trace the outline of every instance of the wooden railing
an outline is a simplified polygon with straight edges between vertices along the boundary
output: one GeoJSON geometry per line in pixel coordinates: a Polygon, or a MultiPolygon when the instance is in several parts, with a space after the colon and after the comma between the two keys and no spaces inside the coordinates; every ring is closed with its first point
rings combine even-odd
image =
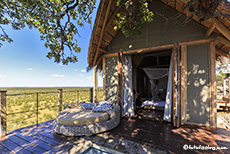
{"type": "MultiPolygon", "coordinates": [[[[49,92],[42,92],[26,93],[8,94],[7,95],[7,91],[0,91],[0,136],[6,136],[7,132],[7,116],[11,115],[15,115],[30,112],[36,112],[36,123],[35,123],[38,127],[39,119],[38,121],[39,111],[41,110],[48,109],[46,108],[48,107],[42,108],[39,105],[39,96],[43,94],[58,94],[58,103],[57,105],[49,106],[48,108],[51,109],[57,107],[58,107],[58,112],[62,111],[62,109],[65,104],[63,104],[63,93],[68,93],[72,92],[76,94],[76,102],[84,101],[85,102],[93,102],[93,88],[89,88],[89,89],[80,90],[64,91],[62,90],[64,89],[58,89],[58,91],[54,92],[55,91],[49,92]],[[31,110],[27,110],[18,112],[12,112],[8,114],[7,113],[7,99],[8,97],[17,96],[21,96],[24,95],[36,95],[36,109],[31,110]],[[84,91],[87,92],[87,91],[89,92],[89,96],[87,100],[81,100],[80,97],[80,93],[84,91]]],[[[97,90],[100,91],[102,91],[102,89],[97,90]]]]}

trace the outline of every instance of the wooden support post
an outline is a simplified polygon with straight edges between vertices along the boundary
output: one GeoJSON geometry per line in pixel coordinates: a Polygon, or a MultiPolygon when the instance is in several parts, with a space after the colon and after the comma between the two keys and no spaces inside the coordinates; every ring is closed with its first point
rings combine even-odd
{"type": "Polygon", "coordinates": [[[95,66],[94,68],[94,102],[98,102],[98,72],[95,66]]]}
{"type": "Polygon", "coordinates": [[[39,98],[38,100],[39,96],[39,93],[37,91],[36,96],[36,125],[38,128],[38,120],[39,112],[38,114],[39,104],[39,98]]]}
{"type": "Polygon", "coordinates": [[[209,79],[210,101],[210,126],[214,128],[218,127],[217,126],[217,113],[216,96],[216,73],[215,56],[216,58],[215,51],[215,42],[213,41],[212,40],[209,44],[209,79]]]}
{"type": "Polygon", "coordinates": [[[137,99],[138,95],[137,97],[137,69],[134,69],[133,72],[133,87],[135,91],[134,96],[134,111],[136,111],[136,107],[137,99]]]}
{"type": "Polygon", "coordinates": [[[226,95],[226,79],[224,79],[223,82],[223,97],[227,96],[226,95]]]}
{"type": "Polygon", "coordinates": [[[175,44],[173,51],[173,67],[172,65],[173,69],[172,67],[173,71],[173,83],[172,87],[173,91],[173,97],[172,97],[173,99],[172,104],[173,112],[172,116],[173,118],[172,122],[173,120],[173,126],[176,126],[176,46],[175,44]]]}
{"type": "Polygon", "coordinates": [[[156,57],[157,61],[157,66],[161,65],[160,64],[159,56],[156,57]]]}
{"type": "Polygon", "coordinates": [[[230,95],[230,78],[228,78],[228,85],[229,97],[230,95]]]}
{"type": "Polygon", "coordinates": [[[122,54],[121,58],[122,64],[122,80],[121,78],[122,82],[122,92],[121,90],[122,94],[122,99],[121,97],[122,103],[122,108],[123,108],[122,113],[123,115],[124,110],[123,105],[124,107],[123,103],[124,104],[123,100],[124,102],[124,98],[125,84],[125,59],[123,55],[123,51],[121,54],[122,54]]]}
{"type": "Polygon", "coordinates": [[[123,109],[122,94],[122,89],[123,91],[122,84],[122,58],[123,56],[121,51],[119,51],[118,54],[118,105],[120,106],[121,110],[121,118],[123,115],[123,109]]]}
{"type": "Polygon", "coordinates": [[[63,111],[62,110],[62,89],[58,89],[58,102],[59,112],[63,111]]]}
{"type": "Polygon", "coordinates": [[[93,102],[93,88],[90,88],[90,102],[93,102]]]}
{"type": "Polygon", "coordinates": [[[180,47],[179,43],[175,43],[174,45],[173,54],[173,125],[174,127],[178,127],[180,126],[181,118],[181,101],[180,96],[181,90],[180,77],[180,56],[180,47]]]}
{"type": "Polygon", "coordinates": [[[7,132],[7,116],[6,101],[6,92],[8,91],[0,91],[0,104],[1,102],[0,106],[1,104],[0,109],[0,125],[1,123],[0,130],[0,137],[2,137],[6,136],[7,132]]]}
{"type": "Polygon", "coordinates": [[[107,84],[106,77],[106,60],[104,56],[103,59],[103,100],[107,100],[107,85],[106,82],[107,84]]]}
{"type": "Polygon", "coordinates": [[[181,48],[181,122],[184,123],[187,121],[187,47],[186,45],[182,45],[181,48]]]}
{"type": "Polygon", "coordinates": [[[176,113],[177,117],[176,127],[179,127],[181,122],[181,50],[178,42],[177,47],[177,115],[176,113]]]}

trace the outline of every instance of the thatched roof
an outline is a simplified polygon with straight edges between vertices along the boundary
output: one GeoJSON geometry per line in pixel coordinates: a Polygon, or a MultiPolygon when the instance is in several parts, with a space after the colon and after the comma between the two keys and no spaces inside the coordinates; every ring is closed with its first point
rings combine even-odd
{"type": "MultiPolygon", "coordinates": [[[[116,14],[122,9],[116,6],[116,0],[101,0],[97,13],[92,33],[91,38],[88,49],[88,70],[96,65],[101,66],[102,60],[102,55],[106,52],[106,48],[110,43],[115,36],[117,32],[113,28],[115,25],[113,21],[116,19],[116,14]]],[[[230,16],[220,16],[212,17],[206,20],[202,21],[199,20],[195,13],[191,13],[188,9],[181,9],[185,4],[186,0],[161,0],[162,2],[184,14],[192,18],[197,23],[207,27],[207,36],[209,37],[208,32],[214,32],[219,36],[215,39],[217,40],[216,51],[217,56],[224,56],[229,57],[230,45],[230,16]]],[[[216,10],[215,14],[230,14],[230,9],[226,5],[220,4],[216,10]]]]}

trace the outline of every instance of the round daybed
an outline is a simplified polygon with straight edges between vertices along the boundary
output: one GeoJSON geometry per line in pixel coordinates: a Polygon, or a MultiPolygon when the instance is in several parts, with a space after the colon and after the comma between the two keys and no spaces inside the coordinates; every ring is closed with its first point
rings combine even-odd
{"type": "Polygon", "coordinates": [[[84,110],[80,108],[66,109],[59,113],[55,120],[54,121],[54,131],[57,133],[62,134],[66,136],[88,136],[113,129],[114,128],[120,123],[120,108],[118,105],[114,105],[111,109],[105,112],[93,112],[93,110],[84,110]]]}

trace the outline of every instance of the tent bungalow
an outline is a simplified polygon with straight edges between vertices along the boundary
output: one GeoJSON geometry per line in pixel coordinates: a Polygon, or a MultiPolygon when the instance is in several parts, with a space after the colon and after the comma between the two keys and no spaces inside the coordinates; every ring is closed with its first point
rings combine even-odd
{"type": "MultiPolygon", "coordinates": [[[[154,12],[154,21],[145,25],[140,35],[126,38],[120,30],[116,31],[112,28],[116,25],[113,22],[121,8],[117,7],[115,0],[102,0],[98,9],[88,50],[88,69],[94,68],[95,88],[95,98],[97,101],[97,71],[100,70],[103,75],[103,81],[104,99],[116,101],[121,107],[123,116],[127,115],[134,116],[134,111],[138,106],[145,105],[150,105],[158,107],[163,107],[164,113],[164,120],[172,122],[176,127],[183,123],[189,123],[216,127],[217,112],[215,98],[216,98],[215,65],[215,60],[220,56],[228,56],[228,52],[230,48],[230,18],[216,17],[212,17],[203,21],[198,17],[187,9],[183,10],[181,9],[185,2],[184,0],[153,0],[150,5],[150,9],[154,12]]],[[[217,10],[221,13],[226,13],[227,9],[220,5],[217,10]]]]}

